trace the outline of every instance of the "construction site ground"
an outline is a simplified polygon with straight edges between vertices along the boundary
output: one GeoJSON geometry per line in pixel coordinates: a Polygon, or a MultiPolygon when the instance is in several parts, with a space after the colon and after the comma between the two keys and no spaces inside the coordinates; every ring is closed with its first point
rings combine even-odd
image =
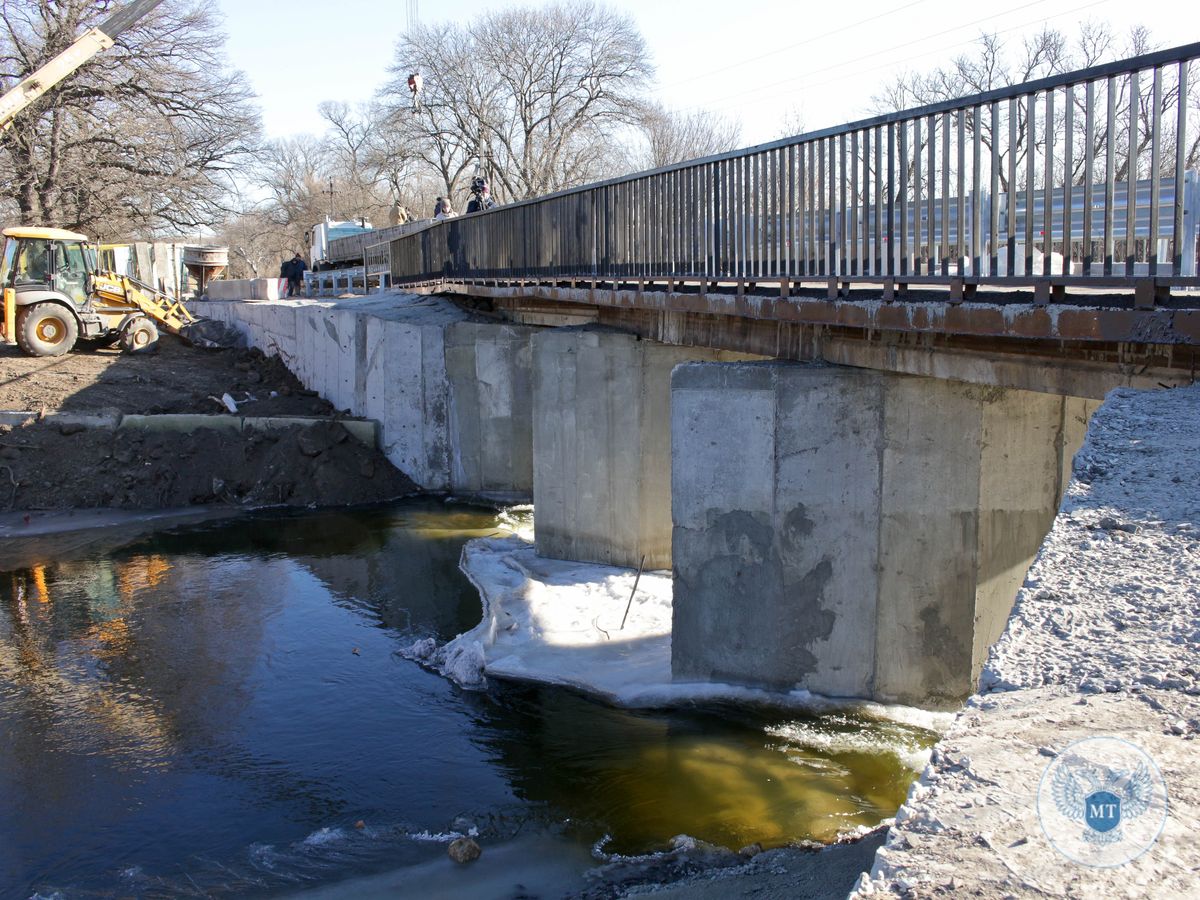
{"type": "Polygon", "coordinates": [[[172,336],[162,337],[157,353],[130,355],[111,348],[85,347],[59,358],[30,358],[11,346],[0,346],[0,411],[23,411],[32,414],[19,425],[0,425],[0,511],[109,508],[149,510],[208,505],[248,507],[348,505],[382,501],[413,493],[414,485],[376,450],[357,442],[337,420],[340,412],[300,384],[279,360],[265,358],[256,350],[210,350],[193,347],[172,336]],[[55,423],[53,413],[134,414],[194,413],[226,414],[223,394],[237,402],[239,416],[320,417],[328,421],[253,434],[204,429],[186,433],[148,433],[55,423]]]}

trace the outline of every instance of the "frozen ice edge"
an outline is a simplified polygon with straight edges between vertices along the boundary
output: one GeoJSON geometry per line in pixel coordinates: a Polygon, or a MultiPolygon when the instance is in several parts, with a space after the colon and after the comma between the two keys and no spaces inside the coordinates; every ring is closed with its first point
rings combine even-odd
{"type": "Polygon", "coordinates": [[[540,558],[528,540],[516,537],[474,539],[464,546],[459,566],[481,595],[481,624],[440,646],[434,639],[423,639],[400,652],[468,689],[485,689],[489,678],[557,685],[578,691],[620,708],[662,709],[719,703],[751,705],[806,712],[842,710],[941,732],[954,720],[954,714],[847,698],[829,698],[801,689],[778,691],[724,683],[673,681],[671,674],[671,622],[672,582],[670,572],[643,572],[623,632],[620,624],[637,576],[631,569],[540,558]]]}

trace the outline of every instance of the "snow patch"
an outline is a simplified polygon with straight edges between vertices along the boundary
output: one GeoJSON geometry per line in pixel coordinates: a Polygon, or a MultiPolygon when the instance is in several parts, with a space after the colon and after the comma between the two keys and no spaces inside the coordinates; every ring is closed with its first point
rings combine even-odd
{"type": "Polygon", "coordinates": [[[465,545],[459,565],[481,594],[483,613],[481,624],[444,645],[428,638],[414,643],[401,654],[438,671],[466,688],[485,689],[488,677],[561,685],[596,696],[614,705],[629,708],[666,708],[695,704],[733,703],[812,711],[852,708],[865,715],[938,731],[953,721],[953,715],[866,701],[826,698],[802,689],[775,691],[723,683],[673,681],[671,670],[672,582],[670,572],[643,572],[639,581],[635,570],[541,558],[527,539],[507,537],[476,539],[465,545]]]}

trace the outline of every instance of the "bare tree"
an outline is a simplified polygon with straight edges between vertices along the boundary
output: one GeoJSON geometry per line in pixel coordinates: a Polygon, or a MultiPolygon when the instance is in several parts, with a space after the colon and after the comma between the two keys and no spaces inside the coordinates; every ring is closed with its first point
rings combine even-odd
{"type": "Polygon", "coordinates": [[[391,69],[392,76],[382,89],[381,96],[388,128],[401,137],[418,162],[439,181],[438,194],[453,195],[459,192],[464,175],[489,140],[490,123],[501,118],[499,107],[499,80],[475,53],[474,38],[468,30],[458,26],[443,25],[418,28],[403,36],[397,49],[397,62],[391,69]],[[426,83],[418,107],[412,106],[407,85],[408,76],[419,71],[426,83]]]}
{"type": "MultiPolygon", "coordinates": [[[[1156,47],[1147,28],[1135,27],[1122,41],[1106,23],[1084,22],[1076,29],[1073,43],[1062,32],[1046,28],[1022,39],[1014,51],[995,34],[981,34],[973,52],[956,57],[950,65],[925,73],[906,73],[873,98],[876,112],[892,112],[985,92],[1152,51],[1156,47]]],[[[1069,139],[1072,143],[1074,167],[1071,178],[1077,183],[1082,179],[1088,136],[1084,131],[1085,97],[1082,88],[1072,92],[1075,128],[1070,136],[1064,133],[1064,117],[1058,116],[1053,133],[1048,135],[1043,128],[1034,128],[1034,139],[1030,142],[1026,104],[1016,104],[1015,167],[1020,188],[1028,153],[1043,154],[1048,138],[1061,146],[1069,139]]],[[[1104,158],[1110,127],[1115,134],[1113,167],[1117,181],[1126,179],[1130,163],[1128,141],[1131,105],[1128,79],[1120,78],[1115,81],[1113,121],[1098,115],[1096,131],[1090,136],[1094,156],[1104,158]]],[[[984,114],[977,123],[973,111],[965,111],[965,130],[972,136],[978,128],[983,147],[1000,157],[1000,187],[1007,192],[1009,163],[1008,112],[1004,111],[999,134],[993,134],[990,115],[984,114]]],[[[1143,89],[1138,98],[1138,135],[1134,159],[1141,160],[1152,139],[1152,95],[1143,89]]],[[[1174,124],[1167,115],[1163,137],[1163,166],[1173,166],[1175,141],[1174,124]]],[[[1178,83],[1169,76],[1164,81],[1160,114],[1172,111],[1178,99],[1178,83]]],[[[1200,131],[1184,136],[1188,168],[1200,163],[1200,131]]],[[[917,154],[935,136],[925,129],[917,154]]],[[[1109,88],[1102,82],[1096,89],[1100,93],[1109,88]]],[[[1188,99],[1195,109],[1199,98],[1188,99]]]]}
{"type": "MultiPolygon", "coordinates": [[[[258,119],[245,78],[225,63],[214,5],[208,0],[170,0],[119,38],[117,45],[90,62],[27,110],[0,139],[0,201],[23,221],[74,227],[102,239],[191,229],[218,221],[227,211],[235,177],[258,139],[258,119]]],[[[0,13],[0,88],[9,88],[67,46],[111,11],[112,3],[83,0],[6,0],[0,13]]]]}
{"type": "Polygon", "coordinates": [[[741,122],[705,112],[687,114],[671,111],[659,104],[650,104],[644,108],[639,118],[640,131],[646,145],[638,159],[641,168],[652,169],[688,160],[729,151],[738,148],[741,138],[741,122]]]}
{"type": "Polygon", "coordinates": [[[448,195],[456,192],[466,172],[477,163],[489,171],[500,199],[537,196],[608,174],[610,162],[620,158],[613,132],[638,121],[642,98],[652,71],[644,41],[631,19],[587,0],[538,8],[520,8],[490,13],[469,25],[417,29],[401,38],[384,96],[400,128],[407,117],[423,161],[438,174],[448,195]],[[415,115],[408,111],[407,75],[418,70],[424,76],[425,94],[415,115]]]}
{"type": "Polygon", "coordinates": [[[781,139],[800,135],[806,132],[806,125],[804,117],[799,106],[793,105],[781,116],[776,136],[781,139]]]}
{"type": "MultiPolygon", "coordinates": [[[[950,64],[927,73],[905,73],[872,98],[876,113],[883,113],[927,105],[1026,82],[1066,71],[1074,67],[1072,55],[1067,51],[1067,41],[1062,33],[1053,29],[1044,29],[1022,39],[1015,55],[1011,55],[997,34],[982,34],[976,42],[974,52],[959,55],[950,64]]],[[[999,135],[992,134],[990,118],[983,116],[977,124],[974,115],[967,113],[966,128],[971,135],[979,127],[982,145],[989,151],[1000,153],[1002,189],[1007,190],[1007,148],[1003,132],[999,135]]],[[[1018,104],[1017,115],[1017,166],[1019,171],[1029,148],[1024,138],[1027,133],[1026,110],[1018,104]]],[[[918,153],[933,136],[926,130],[921,145],[913,149],[918,153]]],[[[1033,147],[1035,152],[1044,145],[1043,136],[1038,135],[1033,147]]]]}

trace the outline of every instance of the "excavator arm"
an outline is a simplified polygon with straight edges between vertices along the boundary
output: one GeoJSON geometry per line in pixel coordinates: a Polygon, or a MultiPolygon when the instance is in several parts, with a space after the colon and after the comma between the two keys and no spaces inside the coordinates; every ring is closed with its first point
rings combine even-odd
{"type": "Polygon", "coordinates": [[[98,54],[113,46],[117,38],[163,2],[163,0],[135,0],[114,13],[97,27],[91,28],[66,49],[0,97],[0,131],[10,128],[15,117],[55,86],[98,54]]]}
{"type": "Polygon", "coordinates": [[[182,302],[144,283],[130,277],[113,273],[101,272],[93,276],[92,296],[102,304],[126,304],[136,308],[174,334],[179,334],[188,325],[198,321],[182,302]]]}

